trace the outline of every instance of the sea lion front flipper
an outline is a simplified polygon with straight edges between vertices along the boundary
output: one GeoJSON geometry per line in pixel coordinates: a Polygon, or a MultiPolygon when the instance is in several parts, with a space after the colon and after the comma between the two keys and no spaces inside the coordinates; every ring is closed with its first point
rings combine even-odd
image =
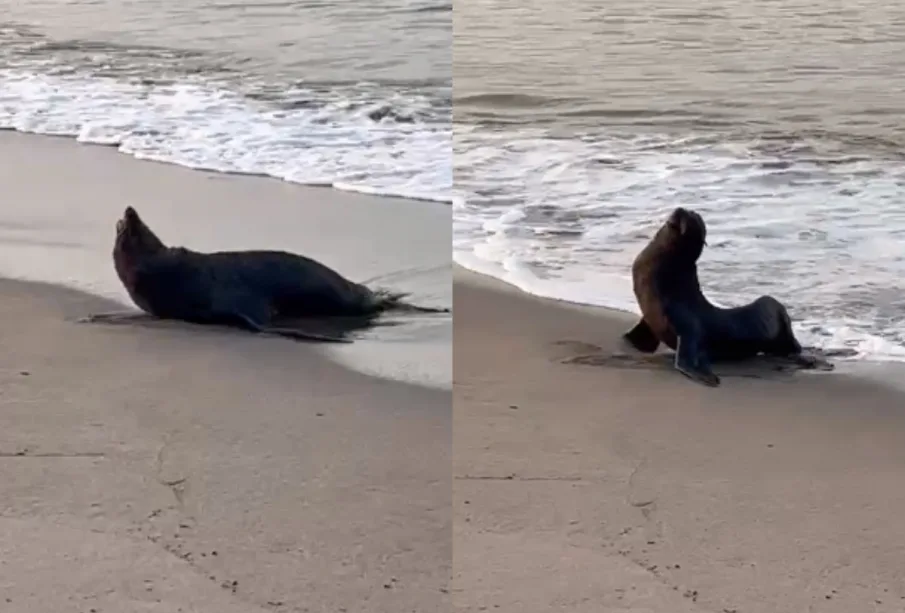
{"type": "Polygon", "coordinates": [[[131,311],[123,311],[119,312],[112,312],[92,314],[78,319],[77,323],[93,323],[116,324],[131,323],[156,319],[154,316],[141,312],[131,311]]]}
{"type": "Polygon", "coordinates": [[[669,321],[676,333],[677,339],[676,354],[674,364],[676,369],[689,378],[706,386],[715,387],[720,386],[720,379],[712,370],[709,359],[705,351],[700,325],[696,319],[679,307],[675,307],[668,310],[667,314],[669,321]]]}
{"type": "Polygon", "coordinates": [[[351,340],[343,337],[308,332],[284,328],[272,328],[264,327],[257,331],[262,334],[281,336],[295,340],[326,342],[337,343],[351,343],[351,340]]]}
{"type": "Polygon", "coordinates": [[[706,358],[698,348],[699,344],[696,340],[689,340],[689,336],[679,336],[674,366],[677,370],[689,378],[706,386],[715,387],[720,386],[720,379],[712,370],[706,358]]]}
{"type": "Polygon", "coordinates": [[[211,319],[215,322],[233,326],[257,333],[284,337],[302,341],[330,342],[337,343],[347,343],[352,341],[339,336],[308,332],[299,329],[271,326],[271,311],[269,302],[250,295],[232,293],[223,302],[212,308],[211,319]]]}
{"type": "Polygon", "coordinates": [[[653,331],[643,318],[632,328],[623,334],[623,338],[633,346],[637,350],[644,353],[654,353],[660,345],[660,341],[655,335],[653,331]]]}
{"type": "Polygon", "coordinates": [[[405,302],[400,302],[395,304],[392,310],[402,312],[432,314],[450,314],[452,310],[448,307],[430,307],[412,304],[405,302]]]}
{"type": "Polygon", "coordinates": [[[225,315],[226,317],[239,324],[239,326],[256,333],[286,337],[295,340],[340,343],[350,343],[351,341],[342,337],[308,332],[287,328],[272,327],[259,323],[253,316],[243,312],[234,312],[225,315]]]}

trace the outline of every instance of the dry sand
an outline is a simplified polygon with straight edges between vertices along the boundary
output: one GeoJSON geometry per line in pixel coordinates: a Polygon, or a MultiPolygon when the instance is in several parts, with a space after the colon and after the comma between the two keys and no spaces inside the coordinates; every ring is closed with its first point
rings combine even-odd
{"type": "Polygon", "coordinates": [[[765,368],[748,370],[759,378],[726,376],[717,390],[696,385],[668,368],[624,368],[606,357],[621,349],[617,339],[632,321],[624,314],[534,298],[473,274],[457,271],[455,280],[454,379],[454,545],[453,602],[460,611],[607,613],[611,612],[656,613],[901,613],[905,608],[905,396],[895,390],[843,374],[774,373],[765,368]]]}
{"type": "Polygon", "coordinates": [[[111,306],[87,295],[48,286],[0,281],[0,594],[0,611],[7,613],[209,613],[300,612],[397,613],[447,611],[450,549],[450,393],[363,376],[331,363],[303,344],[234,332],[169,325],[143,328],[79,324],[73,319],[111,306]]]}

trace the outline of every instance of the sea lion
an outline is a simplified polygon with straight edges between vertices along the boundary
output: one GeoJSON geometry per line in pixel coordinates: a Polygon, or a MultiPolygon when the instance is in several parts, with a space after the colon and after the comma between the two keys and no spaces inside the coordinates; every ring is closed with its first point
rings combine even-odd
{"type": "MultiPolygon", "coordinates": [[[[407,294],[372,289],[347,279],[337,272],[310,258],[282,251],[236,251],[205,253],[165,245],[130,206],[116,225],[116,236],[112,254],[116,273],[136,306],[148,315],[157,318],[236,327],[255,332],[284,336],[296,339],[335,342],[349,342],[340,335],[320,334],[278,326],[288,320],[312,319],[346,320],[353,329],[369,326],[380,313],[390,310],[442,313],[450,310],[417,306],[403,301],[407,294]]],[[[82,320],[89,322],[116,322],[135,319],[137,314],[108,313],[92,315],[82,320]]]]}
{"type": "Polygon", "coordinates": [[[694,381],[710,386],[718,386],[721,379],[712,371],[711,361],[747,359],[761,353],[789,359],[803,366],[812,366],[816,359],[802,354],[802,347],[795,337],[787,310],[778,300],[769,296],[761,296],[748,305],[732,308],[721,308],[711,304],[702,293],[697,273],[697,262],[706,244],[706,226],[702,217],[694,211],[679,207],[675,209],[648,244],[635,259],[632,266],[633,289],[642,313],[642,319],[623,336],[637,350],[647,353],[655,352],[661,342],[676,352],[675,368],[694,381]]]}

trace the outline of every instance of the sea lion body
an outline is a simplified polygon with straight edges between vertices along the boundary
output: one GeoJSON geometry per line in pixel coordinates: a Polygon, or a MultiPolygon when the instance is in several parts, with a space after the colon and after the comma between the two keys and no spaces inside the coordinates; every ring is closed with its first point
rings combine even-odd
{"type": "Polygon", "coordinates": [[[364,286],[348,280],[314,260],[286,252],[260,251],[201,253],[182,248],[167,250],[146,260],[125,278],[131,281],[126,287],[137,306],[148,313],[161,317],[180,318],[205,317],[209,314],[244,296],[265,302],[273,315],[290,317],[339,316],[359,316],[375,314],[384,308],[376,294],[364,286]]]}
{"type": "Polygon", "coordinates": [[[703,295],[697,273],[697,262],[706,244],[706,226],[700,215],[692,211],[677,207],[632,265],[633,289],[642,313],[642,319],[624,335],[627,341],[640,351],[653,353],[661,342],[676,351],[676,368],[694,380],[712,386],[719,385],[719,379],[711,370],[710,361],[739,360],[762,354],[793,358],[801,355],[803,349],[795,337],[787,310],[777,299],[764,295],[747,305],[731,308],[720,308],[710,303],[703,295]]]}
{"type": "Polygon", "coordinates": [[[394,309],[427,312],[445,312],[449,310],[414,306],[402,301],[406,294],[373,289],[347,279],[337,272],[311,258],[287,252],[259,250],[203,253],[180,247],[167,247],[144,223],[132,207],[128,207],[118,224],[113,253],[114,266],[118,276],[135,304],[145,313],[159,318],[184,320],[195,323],[232,325],[252,330],[314,340],[341,340],[273,327],[281,320],[305,318],[372,318],[387,310],[394,309]]]}

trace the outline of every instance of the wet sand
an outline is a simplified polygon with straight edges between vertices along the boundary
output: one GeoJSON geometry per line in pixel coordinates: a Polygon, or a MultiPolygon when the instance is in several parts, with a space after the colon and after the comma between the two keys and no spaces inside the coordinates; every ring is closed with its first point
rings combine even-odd
{"type": "Polygon", "coordinates": [[[695,385],[664,365],[640,365],[611,357],[623,351],[618,337],[633,321],[626,314],[531,297],[488,278],[457,269],[454,275],[455,314],[453,491],[454,517],[453,602],[460,611],[692,613],[900,612],[905,606],[905,523],[900,520],[905,501],[905,396],[894,389],[840,372],[818,374],[778,372],[766,365],[722,373],[723,385],[716,389],[695,385]]]}
{"type": "MultiPolygon", "coordinates": [[[[0,276],[65,285],[132,306],[113,269],[111,254],[115,223],[127,205],[134,206],[165,243],[206,251],[229,249],[287,249],[319,260],[354,280],[413,294],[411,300],[432,306],[451,305],[450,207],[444,204],[396,199],[296,185],[268,178],[201,172],[173,165],[136,160],[111,148],[80,144],[70,139],[0,132],[0,184],[4,185],[0,213],[0,276]]],[[[452,317],[407,317],[404,325],[375,329],[350,346],[318,348],[335,360],[366,373],[441,388],[450,387],[452,317]]]]}
{"type": "Polygon", "coordinates": [[[14,613],[86,611],[128,613],[191,611],[217,613],[346,611],[358,613],[449,610],[447,587],[450,569],[450,393],[361,375],[330,362],[304,344],[241,333],[185,326],[129,327],[75,323],[76,318],[112,305],[89,295],[50,286],[3,280],[0,284],[0,524],[0,611],[14,613]]]}

